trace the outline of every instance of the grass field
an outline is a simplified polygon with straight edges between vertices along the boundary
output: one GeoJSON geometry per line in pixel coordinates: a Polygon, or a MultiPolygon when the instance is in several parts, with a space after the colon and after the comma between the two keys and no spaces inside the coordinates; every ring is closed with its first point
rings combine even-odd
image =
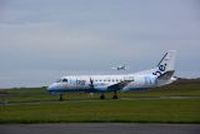
{"type": "Polygon", "coordinates": [[[47,93],[45,88],[33,88],[27,89],[25,88],[4,90],[0,90],[1,99],[0,100],[1,104],[0,115],[0,123],[38,123],[81,122],[128,122],[151,123],[200,123],[200,81],[179,81],[169,86],[152,90],[141,91],[137,91],[129,93],[119,93],[120,99],[118,100],[112,100],[112,94],[106,94],[106,100],[99,100],[99,94],[95,94],[92,96],[82,93],[72,93],[64,95],[65,101],[61,102],[57,102],[58,96],[52,96],[47,93]]]}

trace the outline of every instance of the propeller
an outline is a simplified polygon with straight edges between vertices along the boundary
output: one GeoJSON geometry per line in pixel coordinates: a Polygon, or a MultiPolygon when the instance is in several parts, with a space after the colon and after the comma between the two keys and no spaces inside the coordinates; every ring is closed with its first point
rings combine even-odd
{"type": "Polygon", "coordinates": [[[90,88],[94,88],[94,81],[91,77],[90,80],[90,88]]]}

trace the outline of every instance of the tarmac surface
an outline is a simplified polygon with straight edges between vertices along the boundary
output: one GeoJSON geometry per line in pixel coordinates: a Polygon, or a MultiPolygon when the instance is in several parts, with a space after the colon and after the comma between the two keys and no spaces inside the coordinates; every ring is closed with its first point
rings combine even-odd
{"type": "Polygon", "coordinates": [[[199,134],[200,132],[200,125],[198,124],[143,124],[123,123],[71,123],[67,124],[8,124],[0,125],[0,134],[199,134]]]}

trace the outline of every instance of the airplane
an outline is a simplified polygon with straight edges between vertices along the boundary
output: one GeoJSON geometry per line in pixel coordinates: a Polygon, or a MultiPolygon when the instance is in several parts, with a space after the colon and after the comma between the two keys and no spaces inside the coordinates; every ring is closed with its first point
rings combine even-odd
{"type": "Polygon", "coordinates": [[[125,70],[127,69],[125,64],[123,65],[121,65],[116,67],[112,67],[113,70],[118,70],[116,71],[125,70]]]}
{"type": "Polygon", "coordinates": [[[151,69],[131,74],[113,75],[88,75],[68,76],[64,76],[59,79],[59,80],[48,86],[47,90],[52,94],[61,96],[59,98],[60,101],[64,100],[63,99],[63,93],[74,92],[99,93],[100,93],[100,99],[105,99],[105,95],[103,95],[107,92],[114,92],[113,99],[118,99],[118,97],[117,93],[120,92],[126,92],[141,89],[155,88],[170,84],[175,81],[176,81],[176,77],[174,77],[175,69],[175,63],[176,51],[174,50],[170,50],[165,53],[165,54],[157,65],[157,66],[151,69]]]}

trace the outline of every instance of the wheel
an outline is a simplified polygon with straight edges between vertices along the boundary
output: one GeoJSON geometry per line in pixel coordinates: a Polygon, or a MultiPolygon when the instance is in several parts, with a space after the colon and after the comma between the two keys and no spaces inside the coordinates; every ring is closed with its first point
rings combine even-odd
{"type": "Polygon", "coordinates": [[[113,99],[118,99],[118,97],[119,96],[115,95],[114,94],[113,99]]]}
{"type": "Polygon", "coordinates": [[[100,97],[101,100],[105,99],[105,95],[103,93],[100,97]]]}
{"type": "Polygon", "coordinates": [[[118,99],[117,92],[118,91],[114,91],[113,99],[118,99]]]}
{"type": "Polygon", "coordinates": [[[59,99],[59,101],[63,101],[63,95],[62,94],[58,95],[60,96],[59,99]]]}

